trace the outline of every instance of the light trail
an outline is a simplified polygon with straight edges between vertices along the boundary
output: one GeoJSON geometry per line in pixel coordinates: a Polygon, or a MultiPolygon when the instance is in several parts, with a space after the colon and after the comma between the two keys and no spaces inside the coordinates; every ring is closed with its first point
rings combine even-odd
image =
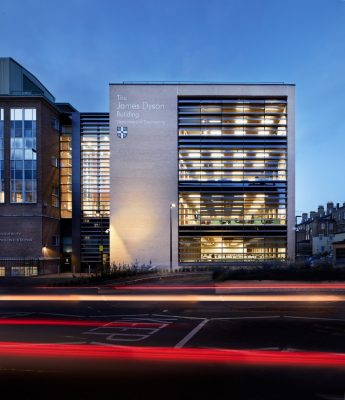
{"type": "Polygon", "coordinates": [[[138,328],[154,328],[159,327],[162,325],[159,323],[125,322],[121,321],[113,321],[109,322],[105,321],[88,321],[56,319],[52,319],[14,318],[4,318],[0,320],[0,326],[69,326],[92,327],[104,327],[102,326],[111,327],[138,328]]]}
{"type": "Polygon", "coordinates": [[[215,349],[184,348],[180,349],[173,348],[155,347],[103,346],[88,344],[43,344],[8,342],[0,342],[0,357],[31,358],[37,360],[37,358],[72,359],[90,359],[121,361],[158,361],[167,363],[172,362],[218,364],[276,366],[311,367],[345,367],[345,354],[339,353],[317,352],[301,352],[271,351],[249,350],[215,349]]]}
{"type": "Polygon", "coordinates": [[[345,284],[320,284],[273,284],[272,285],[262,284],[252,285],[254,284],[244,285],[233,285],[229,286],[221,285],[209,285],[175,286],[163,285],[141,286],[127,286],[123,285],[119,286],[112,286],[113,289],[118,290],[126,290],[137,291],[148,290],[150,291],[181,290],[244,290],[248,289],[255,290],[263,290],[267,289],[272,290],[284,290],[295,289],[293,290],[325,289],[327,290],[332,289],[345,290],[345,284]]]}
{"type": "Polygon", "coordinates": [[[145,295],[84,295],[74,294],[66,295],[62,294],[58,295],[48,295],[0,295],[0,301],[15,301],[19,302],[24,301],[44,301],[67,302],[99,302],[103,301],[112,302],[340,302],[345,301],[345,295],[307,294],[295,295],[260,295],[254,294],[236,295],[220,294],[206,295],[194,294],[154,295],[149,294],[145,295]]]}

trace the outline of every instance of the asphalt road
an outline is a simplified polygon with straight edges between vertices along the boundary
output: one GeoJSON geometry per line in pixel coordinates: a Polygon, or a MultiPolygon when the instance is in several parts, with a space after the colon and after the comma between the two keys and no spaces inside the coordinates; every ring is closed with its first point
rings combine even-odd
{"type": "Polygon", "coordinates": [[[343,399],[345,390],[345,365],[338,365],[334,362],[310,361],[315,352],[334,356],[345,354],[345,300],[327,300],[335,296],[345,296],[345,288],[285,286],[262,282],[257,284],[239,283],[235,286],[221,283],[216,288],[208,275],[188,275],[134,282],[127,286],[114,284],[89,288],[51,288],[40,285],[11,288],[0,283],[0,384],[3,392],[15,397],[24,389],[24,399],[53,398],[93,398],[103,396],[114,398],[174,398],[179,397],[208,398],[213,397],[253,399],[343,399]],[[31,300],[32,295],[63,297],[57,301],[31,300]],[[314,296],[309,300],[290,301],[287,297],[296,296],[314,296]],[[18,295],[23,297],[4,301],[1,296],[18,295]],[[211,301],[199,301],[198,296],[213,296],[211,301]],[[145,301],[145,296],[162,296],[154,301],[145,301]],[[234,301],[225,299],[228,293],[237,295],[234,301]],[[262,296],[264,300],[251,301],[251,296],[262,296]],[[65,297],[72,294],[80,296],[78,300],[65,297]],[[92,302],[81,296],[93,295],[92,302]],[[130,296],[139,296],[134,302],[130,296]],[[285,360],[277,361],[277,355],[285,360]],[[194,350],[199,358],[195,359],[194,350]],[[309,361],[305,363],[306,354],[309,361]]]}

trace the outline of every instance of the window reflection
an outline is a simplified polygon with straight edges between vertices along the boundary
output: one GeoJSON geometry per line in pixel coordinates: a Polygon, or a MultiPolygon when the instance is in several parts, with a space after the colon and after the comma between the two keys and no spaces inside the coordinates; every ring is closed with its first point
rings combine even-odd
{"type": "Polygon", "coordinates": [[[11,110],[11,116],[10,169],[10,194],[12,203],[35,203],[37,200],[37,181],[36,174],[37,170],[36,159],[36,109],[26,108],[16,108],[11,110]]]}

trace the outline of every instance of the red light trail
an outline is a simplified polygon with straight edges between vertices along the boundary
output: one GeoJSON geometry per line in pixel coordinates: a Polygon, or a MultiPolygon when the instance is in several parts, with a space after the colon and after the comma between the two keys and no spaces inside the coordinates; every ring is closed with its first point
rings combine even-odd
{"type": "Polygon", "coordinates": [[[345,367],[345,354],[320,352],[305,352],[301,351],[291,352],[275,351],[208,349],[188,348],[179,349],[175,348],[155,347],[101,346],[90,344],[43,344],[8,342],[0,342],[0,357],[17,357],[52,358],[76,358],[85,359],[89,358],[103,360],[151,361],[172,362],[191,362],[198,363],[217,364],[248,365],[310,367],[345,367]]]}
{"type": "Polygon", "coordinates": [[[0,326],[69,326],[92,327],[113,327],[136,328],[154,328],[159,327],[163,324],[158,323],[136,322],[114,321],[110,322],[104,321],[89,321],[54,319],[29,319],[25,318],[21,319],[5,318],[0,320],[0,326]]]}

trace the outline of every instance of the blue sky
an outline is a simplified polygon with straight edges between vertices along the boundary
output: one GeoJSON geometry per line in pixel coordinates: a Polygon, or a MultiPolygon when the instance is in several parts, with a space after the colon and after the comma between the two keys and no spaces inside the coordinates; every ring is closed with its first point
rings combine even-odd
{"type": "Polygon", "coordinates": [[[345,201],[345,0],[173,0],[121,0],[0,0],[0,56],[11,56],[37,76],[60,101],[68,101],[81,111],[108,111],[108,83],[130,80],[226,81],[235,82],[278,82],[295,83],[297,92],[296,119],[296,213],[310,210],[330,200],[341,203],[345,201]]]}

